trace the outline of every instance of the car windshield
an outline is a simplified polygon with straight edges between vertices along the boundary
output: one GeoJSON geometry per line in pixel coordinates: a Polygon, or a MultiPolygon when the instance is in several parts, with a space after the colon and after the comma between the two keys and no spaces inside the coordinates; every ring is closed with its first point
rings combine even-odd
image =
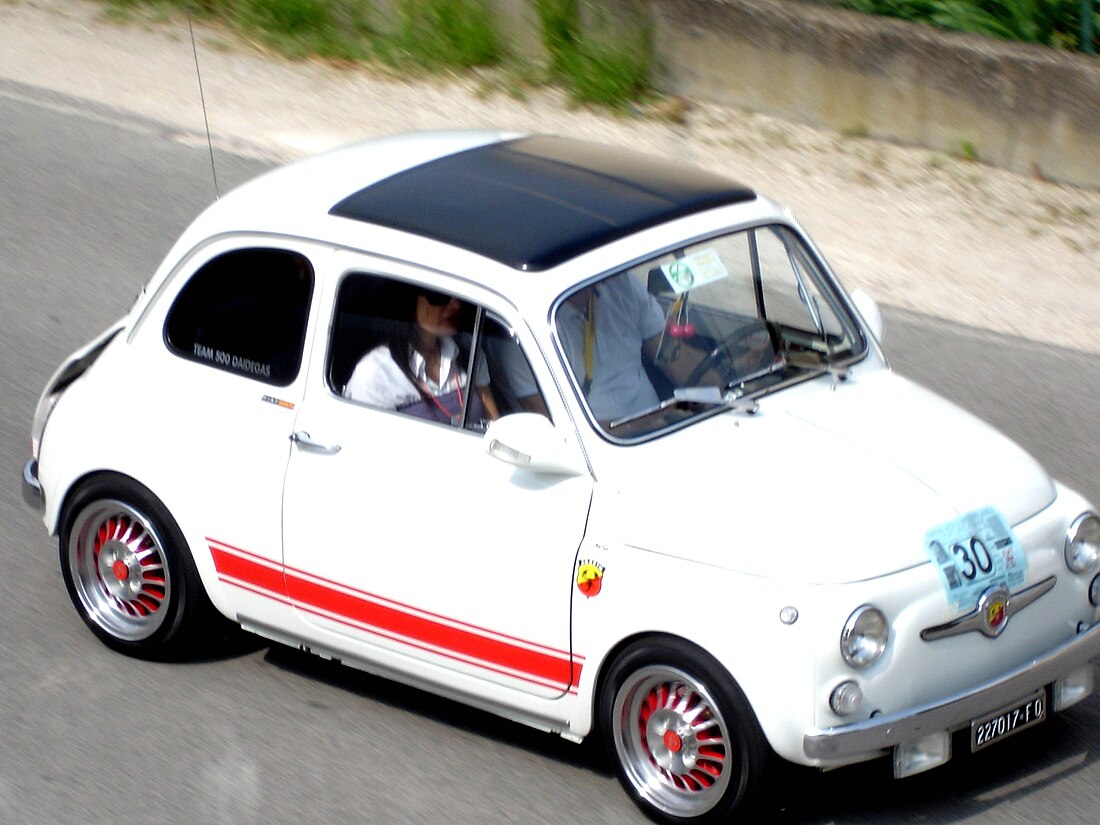
{"type": "Polygon", "coordinates": [[[812,251],[791,227],[766,225],[732,233],[664,253],[563,296],[555,307],[554,324],[560,345],[594,421],[610,436],[626,439],[640,438],[735,405],[751,406],[759,395],[828,370],[839,370],[863,354],[865,344],[857,326],[812,251]]]}

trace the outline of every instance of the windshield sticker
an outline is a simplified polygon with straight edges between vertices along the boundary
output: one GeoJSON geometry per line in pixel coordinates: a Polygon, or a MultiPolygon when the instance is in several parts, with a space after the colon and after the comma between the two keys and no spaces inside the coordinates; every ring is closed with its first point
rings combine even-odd
{"type": "Polygon", "coordinates": [[[1026,578],[1027,556],[1002,514],[993,507],[987,507],[963,515],[958,518],[929,530],[925,537],[925,549],[931,561],[937,568],[949,602],[960,610],[973,610],[981,594],[991,586],[1001,583],[1011,591],[1022,585],[1026,578]]]}
{"type": "Polygon", "coordinates": [[[588,598],[596,597],[602,589],[602,581],[605,567],[592,560],[585,560],[578,563],[576,583],[579,590],[588,598]]]}
{"type": "Polygon", "coordinates": [[[661,270],[674,293],[680,294],[705,284],[727,277],[728,272],[716,251],[712,249],[706,249],[661,266],[661,270]]]}

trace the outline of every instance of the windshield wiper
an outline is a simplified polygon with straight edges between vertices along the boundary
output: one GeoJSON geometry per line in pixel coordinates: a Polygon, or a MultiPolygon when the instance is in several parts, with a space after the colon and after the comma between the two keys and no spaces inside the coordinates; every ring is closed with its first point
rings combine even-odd
{"type": "Polygon", "coordinates": [[[606,425],[609,430],[625,425],[675,406],[692,404],[713,407],[723,407],[732,411],[753,414],[760,408],[757,402],[745,396],[746,384],[783,370],[789,366],[785,355],[780,352],[772,362],[765,366],[740,377],[723,388],[718,386],[703,386],[674,388],[672,397],[630,415],[611,421],[606,425]]]}
{"type": "Polygon", "coordinates": [[[739,397],[744,394],[745,386],[749,383],[758,379],[782,370],[787,368],[788,364],[785,357],[781,355],[768,365],[738,378],[734,381],[729,383],[726,388],[727,391],[732,391],[739,397]]]}
{"type": "Polygon", "coordinates": [[[788,356],[788,365],[807,371],[807,376],[825,374],[831,375],[836,383],[844,382],[848,379],[852,363],[852,359],[834,361],[827,357],[822,357],[817,352],[812,360],[788,356]]]}
{"type": "Polygon", "coordinates": [[[625,425],[662,411],[676,404],[680,403],[674,396],[673,398],[662,401],[655,405],[643,409],[637,412],[619,419],[610,421],[606,426],[610,430],[625,425]]]}
{"type": "Polygon", "coordinates": [[[735,411],[750,414],[755,413],[760,407],[754,399],[744,397],[743,388],[739,387],[733,387],[722,390],[716,386],[685,388],[679,388],[674,390],[673,400],[680,403],[707,404],[713,406],[722,406],[735,411]]]}
{"type": "Polygon", "coordinates": [[[672,397],[625,417],[609,422],[607,426],[610,430],[663,411],[671,407],[690,404],[724,407],[731,410],[751,414],[757,411],[758,405],[754,400],[742,397],[741,393],[729,388],[723,390],[716,386],[675,388],[672,397]]]}
{"type": "MultiPolygon", "coordinates": [[[[663,411],[671,407],[690,404],[724,408],[737,412],[752,414],[758,411],[759,405],[756,400],[746,394],[746,385],[792,366],[782,351],[770,364],[738,378],[725,387],[711,386],[674,388],[672,397],[625,417],[609,422],[608,429],[613,429],[663,411]]],[[[812,373],[832,375],[836,382],[843,382],[848,378],[850,363],[831,363],[824,361],[813,366],[807,365],[803,367],[812,373]]]]}

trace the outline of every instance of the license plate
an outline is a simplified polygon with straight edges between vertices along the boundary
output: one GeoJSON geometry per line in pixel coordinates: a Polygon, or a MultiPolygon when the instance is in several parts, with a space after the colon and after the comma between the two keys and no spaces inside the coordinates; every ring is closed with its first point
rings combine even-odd
{"type": "Polygon", "coordinates": [[[1045,720],[1047,711],[1045,690],[1041,689],[1025,699],[1008,707],[985,716],[971,722],[971,750],[975,752],[995,743],[1015,733],[1039,723],[1045,720]]]}

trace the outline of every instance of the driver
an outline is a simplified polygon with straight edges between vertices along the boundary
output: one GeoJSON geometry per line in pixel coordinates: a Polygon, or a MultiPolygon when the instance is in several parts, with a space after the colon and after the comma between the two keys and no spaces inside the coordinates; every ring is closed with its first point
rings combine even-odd
{"type": "MultiPolygon", "coordinates": [[[[557,331],[568,361],[581,386],[593,414],[601,423],[625,418],[655,407],[660,400],[643,366],[643,354],[652,361],[656,359],[666,318],[655,298],[647,292],[639,280],[628,273],[622,273],[571,295],[557,312],[557,331]]],[[[516,395],[527,409],[545,414],[545,407],[532,380],[517,370],[509,370],[509,379],[516,395]]]]}
{"type": "MultiPolygon", "coordinates": [[[[661,370],[674,386],[695,385],[705,375],[725,386],[733,372],[744,374],[758,368],[772,355],[767,327],[759,322],[743,328],[744,340],[737,354],[727,353],[730,363],[726,373],[709,367],[715,353],[697,349],[695,343],[682,339],[686,346],[663,347],[667,318],[656,298],[647,291],[641,280],[626,271],[570,295],[556,313],[556,328],[564,353],[595,417],[603,426],[658,409],[660,398],[645,367],[649,364],[661,370]]],[[[528,370],[515,369],[506,365],[509,382],[524,409],[547,414],[544,403],[528,370]]]]}
{"type": "Polygon", "coordinates": [[[643,355],[655,363],[666,318],[655,298],[646,291],[641,281],[627,273],[622,273],[571,295],[557,312],[557,330],[570,365],[581,384],[590,408],[599,421],[611,421],[628,417],[652,408],[660,402],[643,364],[643,355]]]}

